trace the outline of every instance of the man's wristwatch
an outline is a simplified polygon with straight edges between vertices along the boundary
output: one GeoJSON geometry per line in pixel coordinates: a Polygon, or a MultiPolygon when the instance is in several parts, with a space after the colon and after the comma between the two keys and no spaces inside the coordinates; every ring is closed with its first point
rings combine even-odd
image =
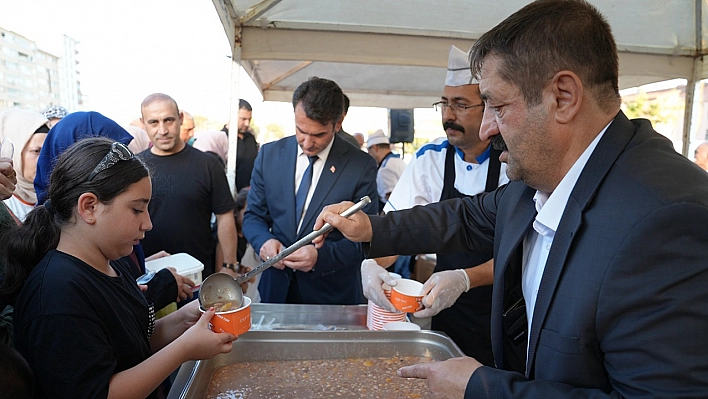
{"type": "Polygon", "coordinates": [[[238,273],[240,268],[240,263],[238,262],[234,263],[223,263],[222,266],[224,268],[230,269],[236,273],[238,273]]]}

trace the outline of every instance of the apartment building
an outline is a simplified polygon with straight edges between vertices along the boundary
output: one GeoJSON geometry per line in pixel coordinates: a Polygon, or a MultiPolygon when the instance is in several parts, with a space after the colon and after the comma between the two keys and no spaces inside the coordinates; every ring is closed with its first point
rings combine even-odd
{"type": "Polygon", "coordinates": [[[13,107],[19,107],[40,112],[49,105],[61,105],[71,112],[82,108],[83,100],[81,95],[76,46],[79,42],[64,35],[64,52],[61,57],[38,48],[35,42],[17,33],[0,27],[0,111],[13,107]]]}

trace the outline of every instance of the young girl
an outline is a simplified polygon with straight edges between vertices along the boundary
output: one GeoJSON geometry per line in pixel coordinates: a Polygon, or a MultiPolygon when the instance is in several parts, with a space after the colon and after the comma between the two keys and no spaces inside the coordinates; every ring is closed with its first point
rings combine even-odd
{"type": "Polygon", "coordinates": [[[130,273],[130,265],[119,259],[127,255],[152,226],[147,210],[151,194],[151,181],[146,167],[125,145],[102,138],[88,138],[78,142],[61,155],[51,176],[47,201],[28,215],[25,224],[11,240],[7,253],[8,267],[3,290],[12,297],[16,295],[14,320],[16,347],[36,373],[38,397],[67,398],[123,397],[130,398],[157,397],[156,387],[184,361],[209,358],[230,351],[236,335],[211,333],[207,324],[215,312],[211,309],[201,317],[196,300],[155,323],[154,314],[130,273]]]}
{"type": "MultiPolygon", "coordinates": [[[[62,119],[60,124],[55,125],[48,134],[37,161],[36,175],[34,182],[37,198],[37,204],[41,206],[45,202],[50,181],[50,177],[59,157],[72,145],[84,138],[91,137],[105,137],[129,146],[133,139],[131,135],[114,121],[96,112],[91,111],[87,112],[80,111],[71,113],[62,119]]],[[[172,272],[168,267],[159,271],[148,284],[148,289],[145,293],[146,298],[155,305],[155,309],[159,310],[171,303],[192,297],[192,289],[193,283],[189,279],[172,272]]],[[[134,252],[129,256],[130,262],[137,266],[130,271],[137,273],[136,278],[145,272],[145,259],[142,244],[134,245],[134,252]]]]}

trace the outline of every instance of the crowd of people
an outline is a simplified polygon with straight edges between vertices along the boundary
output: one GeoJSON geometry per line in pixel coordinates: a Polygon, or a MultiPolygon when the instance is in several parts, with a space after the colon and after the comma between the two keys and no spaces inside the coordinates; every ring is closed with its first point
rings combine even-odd
{"type": "Polygon", "coordinates": [[[239,103],[234,187],[227,182],[230,124],[218,131],[199,131],[192,116],[167,94],[153,92],[138,107],[141,116],[125,128],[97,112],[71,112],[55,105],[40,113],[15,108],[0,113],[0,141],[15,149],[9,157],[0,157],[0,389],[11,397],[165,397],[171,375],[182,363],[228,353],[238,336],[209,330],[213,308],[200,313],[193,281],[166,267],[142,285],[135,281],[146,273],[146,261],[185,251],[204,265],[203,277],[222,272],[236,278],[328,222],[336,229],[292,253],[242,287],[255,300],[269,303],[350,305],[370,302],[395,312],[383,289],[398,284],[389,272],[417,253],[436,254],[435,271],[423,284],[423,308],[413,316],[431,319],[431,328],[446,333],[467,356],[400,368],[399,377],[426,379],[433,398],[704,397],[708,389],[707,350],[700,333],[707,329],[708,235],[702,225],[708,214],[708,145],[697,147],[695,165],[680,154],[644,120],[629,120],[620,109],[618,52],[608,22],[594,7],[582,0],[541,0],[528,4],[478,39],[468,53],[451,45],[440,100],[433,105],[440,113],[444,136],[419,148],[407,165],[398,157],[383,129],[365,137],[342,130],[350,100],[335,81],[311,76],[292,93],[295,134],[260,146],[251,128],[252,106],[242,98],[239,103]],[[364,195],[372,202],[348,219],[338,215],[364,195]]]}

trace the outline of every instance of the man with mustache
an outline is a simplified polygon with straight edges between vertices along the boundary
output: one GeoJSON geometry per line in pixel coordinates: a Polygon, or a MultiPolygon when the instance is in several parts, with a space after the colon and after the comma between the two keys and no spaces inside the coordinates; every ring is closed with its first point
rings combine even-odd
{"type": "Polygon", "coordinates": [[[494,251],[494,282],[492,300],[492,341],[495,367],[485,366],[470,356],[400,368],[400,377],[425,378],[435,398],[706,398],[708,345],[702,332],[708,331],[708,230],[708,175],[674,150],[673,145],[644,119],[629,120],[620,109],[618,52],[610,25],[595,7],[583,0],[541,0],[530,3],[481,36],[471,48],[471,72],[480,79],[480,93],[486,105],[479,135],[504,149],[499,159],[506,164],[510,183],[493,192],[374,217],[358,213],[345,220],[336,213],[348,203],[326,208],[314,228],[328,222],[352,241],[367,242],[367,255],[376,257],[397,253],[469,249],[494,251]],[[523,368],[516,368],[510,358],[521,356],[523,368]]]}
{"type": "MultiPolygon", "coordinates": [[[[441,113],[443,125],[447,137],[438,139],[422,147],[401,176],[384,209],[385,212],[411,208],[415,206],[492,191],[508,181],[504,167],[499,160],[499,152],[490,148],[489,140],[480,140],[479,130],[484,110],[477,80],[471,75],[467,54],[454,46],[450,46],[448,68],[441,100],[433,105],[441,113]]],[[[492,251],[469,252],[463,251],[452,253],[438,253],[434,274],[425,282],[423,300],[426,308],[414,314],[418,317],[432,317],[431,329],[445,332],[468,355],[474,357],[484,364],[493,365],[490,336],[491,286],[493,279],[492,251]]],[[[364,293],[380,306],[393,309],[381,289],[380,268],[370,263],[362,265],[364,293]]]]}

